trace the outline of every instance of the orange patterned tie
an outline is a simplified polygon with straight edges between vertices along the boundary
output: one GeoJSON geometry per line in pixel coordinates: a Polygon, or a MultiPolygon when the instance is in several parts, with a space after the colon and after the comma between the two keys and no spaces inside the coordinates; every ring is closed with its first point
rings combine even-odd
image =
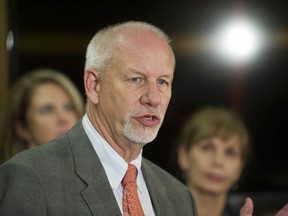
{"type": "Polygon", "coordinates": [[[134,165],[130,164],[129,163],[128,168],[128,169],[122,181],[123,189],[123,211],[124,215],[135,216],[144,216],[140,201],[138,196],[136,184],[137,169],[134,165]]]}

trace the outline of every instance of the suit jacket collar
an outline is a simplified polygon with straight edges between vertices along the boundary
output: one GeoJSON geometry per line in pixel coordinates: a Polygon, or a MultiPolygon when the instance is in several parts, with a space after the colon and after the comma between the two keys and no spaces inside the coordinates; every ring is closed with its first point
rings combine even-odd
{"type": "Polygon", "coordinates": [[[149,162],[144,158],[143,157],[142,169],[143,175],[149,192],[153,207],[156,215],[159,216],[161,215],[170,216],[178,215],[177,214],[172,207],[174,204],[170,202],[167,198],[168,197],[167,192],[168,188],[163,186],[163,184],[157,176],[158,176],[153,169],[149,166],[149,162]]]}
{"type": "Polygon", "coordinates": [[[66,134],[68,135],[74,158],[75,166],[75,171],[79,178],[83,180],[87,184],[87,188],[84,189],[81,193],[83,198],[89,207],[93,215],[121,215],[121,213],[105,172],[103,167],[90,141],[83,128],[81,121],[66,134]]]}
{"type": "MultiPolygon", "coordinates": [[[[80,193],[89,207],[93,215],[114,216],[121,215],[121,213],[105,172],[103,167],[90,141],[83,128],[81,121],[67,133],[72,150],[75,164],[75,171],[79,178],[87,184],[87,187],[80,193]]],[[[177,215],[172,207],[173,205],[167,198],[167,188],[163,186],[162,182],[157,178],[157,174],[151,168],[146,159],[143,158],[142,165],[142,170],[144,178],[148,188],[154,210],[156,215],[163,215],[167,216],[172,215],[177,215]]]]}

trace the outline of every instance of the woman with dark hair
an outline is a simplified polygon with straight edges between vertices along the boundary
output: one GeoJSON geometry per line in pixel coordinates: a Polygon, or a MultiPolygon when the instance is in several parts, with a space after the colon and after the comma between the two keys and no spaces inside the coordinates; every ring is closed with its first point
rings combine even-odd
{"type": "MultiPolygon", "coordinates": [[[[247,129],[239,118],[231,112],[225,109],[219,108],[205,108],[192,115],[184,126],[181,133],[178,151],[178,159],[179,165],[184,173],[187,187],[190,189],[195,199],[199,216],[226,216],[234,215],[232,209],[226,204],[229,191],[237,182],[240,176],[249,152],[249,139],[247,129]]],[[[239,215],[238,211],[235,215],[239,215]]]]}

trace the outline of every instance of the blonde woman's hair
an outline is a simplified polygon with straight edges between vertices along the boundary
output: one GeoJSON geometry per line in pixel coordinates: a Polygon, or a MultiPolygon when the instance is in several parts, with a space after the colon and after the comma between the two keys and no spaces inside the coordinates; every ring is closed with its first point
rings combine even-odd
{"type": "Polygon", "coordinates": [[[0,133],[2,133],[0,139],[2,140],[0,144],[0,164],[13,156],[18,153],[28,148],[26,142],[17,135],[15,127],[16,122],[20,122],[23,126],[27,126],[28,122],[27,117],[27,112],[29,108],[31,101],[31,97],[36,88],[40,85],[46,83],[53,83],[58,85],[66,92],[70,99],[73,105],[78,118],[79,119],[83,115],[84,111],[83,99],[81,95],[72,81],[59,71],[48,69],[42,68],[44,69],[37,69],[31,72],[27,73],[21,77],[12,85],[7,102],[7,110],[4,122],[4,124],[1,129],[0,133]]]}

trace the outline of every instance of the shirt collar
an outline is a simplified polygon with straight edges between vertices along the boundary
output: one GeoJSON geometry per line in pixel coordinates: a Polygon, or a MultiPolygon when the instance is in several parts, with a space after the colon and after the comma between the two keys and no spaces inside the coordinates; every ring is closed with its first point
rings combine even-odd
{"type": "MultiPolygon", "coordinates": [[[[82,122],[84,129],[88,136],[101,162],[103,166],[111,186],[114,190],[121,185],[121,182],[128,168],[128,164],[107,142],[97,131],[93,126],[86,112],[83,118],[82,122]]],[[[140,177],[143,177],[141,169],[142,157],[142,149],[137,158],[129,163],[135,165],[138,171],[137,180],[137,186],[141,193],[142,189],[143,185],[141,184],[140,177]]]]}

